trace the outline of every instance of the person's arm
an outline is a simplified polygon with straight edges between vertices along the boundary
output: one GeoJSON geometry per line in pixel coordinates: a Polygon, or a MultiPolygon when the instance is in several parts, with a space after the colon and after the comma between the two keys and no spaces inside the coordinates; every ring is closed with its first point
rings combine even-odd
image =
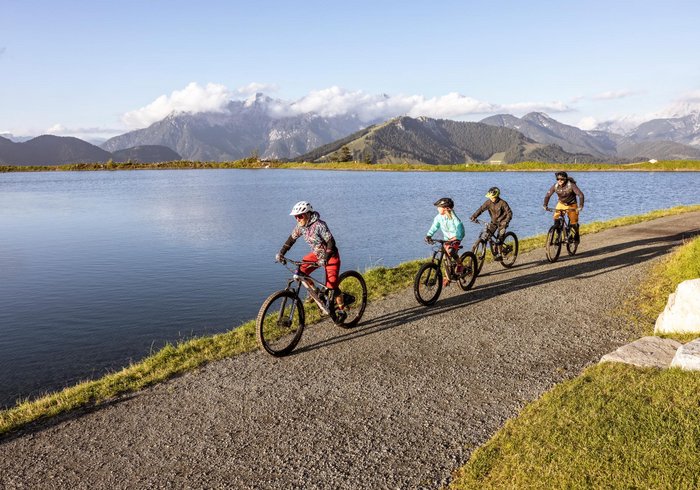
{"type": "Polygon", "coordinates": [[[428,237],[432,238],[432,237],[436,231],[440,228],[439,215],[434,218],[432,225],[426,235],[428,237]]]}
{"type": "Polygon", "coordinates": [[[579,203],[578,206],[580,210],[584,207],[584,195],[581,190],[580,190],[576,184],[572,184],[572,189],[578,198],[579,203]]]}
{"type": "Polygon", "coordinates": [[[491,201],[489,200],[480,206],[470,218],[471,221],[475,221],[487,208],[491,201]]]}
{"type": "Polygon", "coordinates": [[[505,205],[506,210],[506,214],[505,225],[507,227],[512,219],[512,211],[510,207],[507,202],[503,201],[505,205]]]}
{"type": "Polygon", "coordinates": [[[555,191],[555,186],[553,185],[549,190],[545,196],[543,206],[545,209],[549,206],[548,205],[550,198],[555,191]]]}
{"type": "Polygon", "coordinates": [[[456,231],[455,238],[460,241],[463,240],[463,239],[465,235],[465,231],[463,223],[462,223],[460,219],[456,227],[456,231]]]}

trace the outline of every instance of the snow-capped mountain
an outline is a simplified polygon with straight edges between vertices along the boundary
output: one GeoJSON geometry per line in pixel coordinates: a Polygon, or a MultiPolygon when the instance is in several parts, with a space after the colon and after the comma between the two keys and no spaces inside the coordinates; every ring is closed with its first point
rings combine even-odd
{"type": "Polygon", "coordinates": [[[276,118],[274,108],[278,101],[258,93],[254,98],[243,101],[231,101],[223,111],[192,114],[186,113],[174,113],[146,128],[134,131],[112,138],[100,146],[106,150],[111,151],[141,145],[165,145],[177,151],[184,159],[203,161],[222,161],[235,160],[254,155],[267,159],[282,159],[296,156],[348,135],[377,121],[363,122],[354,115],[323,117],[312,113],[276,118]]]}

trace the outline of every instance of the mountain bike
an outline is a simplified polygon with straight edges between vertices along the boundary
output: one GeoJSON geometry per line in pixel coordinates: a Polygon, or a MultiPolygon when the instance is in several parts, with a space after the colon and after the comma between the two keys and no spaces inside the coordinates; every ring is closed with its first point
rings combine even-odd
{"type": "Polygon", "coordinates": [[[575,255],[579,244],[575,240],[575,231],[569,220],[568,215],[564,210],[559,210],[547,208],[547,211],[560,212],[554,223],[549,229],[546,240],[545,247],[546,256],[548,261],[554,263],[559,257],[561,252],[562,244],[566,244],[566,248],[569,255],[575,255]]]}
{"type": "Polygon", "coordinates": [[[292,274],[285,289],[273,293],[263,302],[256,319],[257,342],[265,351],[274,356],[283,356],[288,354],[299,344],[305,325],[306,318],[304,304],[300,296],[302,286],[308,290],[308,295],[316,304],[323,315],[328,315],[335,324],[343,328],[352,328],[358,324],[365,310],[367,302],[367,287],[362,274],[352,270],[343,272],[338,278],[338,293],[322,284],[309,275],[301,272],[299,266],[306,264],[317,266],[315,262],[298,261],[285,259],[282,263],[292,274]],[[337,294],[342,294],[344,309],[339,309],[336,299],[337,294]],[[288,262],[297,267],[287,267],[288,262]]]}
{"type": "Polygon", "coordinates": [[[461,273],[457,274],[456,269],[457,263],[446,251],[443,245],[449,241],[432,239],[433,251],[432,256],[429,262],[421,266],[414,280],[414,294],[417,301],[421,304],[427,306],[434,304],[437,300],[443,288],[443,269],[449,282],[457,281],[463,291],[469,290],[474,284],[477,274],[477,267],[476,258],[472,252],[468,251],[461,254],[460,259],[463,269],[461,273]]]}
{"type": "Polygon", "coordinates": [[[502,259],[500,262],[503,267],[508,268],[512,268],[517,258],[519,247],[518,237],[512,232],[505,233],[503,237],[496,237],[494,232],[495,230],[490,222],[486,222],[475,219],[474,222],[478,224],[483,224],[484,228],[472,248],[477,261],[477,273],[480,273],[484,263],[487,249],[488,247],[495,258],[498,252],[499,246],[502,259]]]}

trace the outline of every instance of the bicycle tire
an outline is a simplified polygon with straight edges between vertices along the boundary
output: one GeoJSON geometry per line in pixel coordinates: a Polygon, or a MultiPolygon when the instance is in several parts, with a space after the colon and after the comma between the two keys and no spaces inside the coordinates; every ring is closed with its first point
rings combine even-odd
{"type": "Polygon", "coordinates": [[[478,274],[478,270],[477,259],[474,253],[470,251],[467,251],[461,254],[460,259],[464,270],[463,274],[459,277],[458,282],[459,285],[462,290],[466,291],[472,288],[478,274]]]}
{"type": "Polygon", "coordinates": [[[276,357],[287,355],[296,347],[300,340],[305,326],[305,314],[302,301],[292,291],[282,290],[271,295],[263,302],[256,319],[256,328],[258,344],[268,353],[276,357]],[[296,318],[287,319],[287,323],[282,323],[280,316],[281,310],[289,311],[290,316],[295,314],[290,308],[291,305],[295,305],[296,313],[296,318]]]}
{"type": "Polygon", "coordinates": [[[506,268],[512,268],[517,258],[519,248],[519,244],[517,236],[512,232],[507,232],[504,236],[502,241],[501,248],[501,252],[502,258],[501,265],[506,268]],[[513,240],[509,240],[510,237],[513,240]]]}
{"type": "Polygon", "coordinates": [[[365,310],[367,302],[367,288],[366,283],[362,275],[358,272],[353,270],[343,272],[339,277],[338,282],[338,288],[344,296],[345,307],[343,316],[336,309],[336,304],[333,298],[329,307],[331,320],[338,326],[345,328],[353,328],[358,324],[365,310]],[[352,296],[352,301],[349,300],[352,296]]]}
{"type": "Polygon", "coordinates": [[[573,231],[568,234],[569,235],[569,239],[567,239],[566,250],[567,248],[567,253],[571,256],[575,255],[579,244],[573,241],[573,237],[574,233],[573,231]]]}
{"type": "Polygon", "coordinates": [[[442,273],[438,264],[433,262],[429,262],[421,266],[414,280],[414,294],[417,301],[424,306],[429,306],[435,303],[439,297],[442,289],[442,273]]]}
{"type": "Polygon", "coordinates": [[[477,261],[477,275],[480,274],[482,268],[485,261],[486,249],[486,244],[483,240],[479,239],[474,243],[472,249],[472,253],[474,254],[477,261]]]}
{"type": "Polygon", "coordinates": [[[555,262],[559,257],[561,250],[561,231],[555,226],[551,226],[548,232],[545,245],[545,249],[547,260],[551,263],[555,262]]]}

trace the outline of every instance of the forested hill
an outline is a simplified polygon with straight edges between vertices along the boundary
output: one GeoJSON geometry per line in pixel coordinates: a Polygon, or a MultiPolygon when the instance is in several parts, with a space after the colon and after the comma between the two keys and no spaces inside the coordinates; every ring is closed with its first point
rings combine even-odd
{"type": "Polygon", "coordinates": [[[295,159],[299,161],[341,161],[352,160],[376,163],[407,163],[452,164],[472,162],[485,162],[512,163],[534,159],[561,163],[595,161],[593,156],[586,154],[573,154],[563,151],[559,146],[540,144],[509,128],[493,126],[481,123],[434,119],[424,117],[414,118],[405,116],[393,119],[383,124],[372,126],[335,142],[318,148],[295,159]]]}

